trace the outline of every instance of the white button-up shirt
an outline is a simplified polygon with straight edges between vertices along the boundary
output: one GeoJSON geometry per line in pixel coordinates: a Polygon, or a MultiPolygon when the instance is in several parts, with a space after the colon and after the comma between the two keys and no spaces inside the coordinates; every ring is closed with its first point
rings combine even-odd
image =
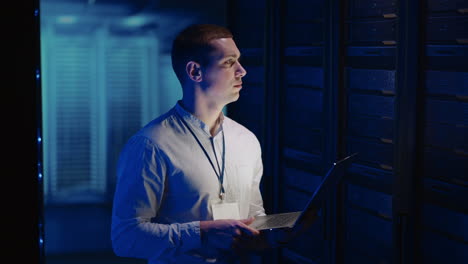
{"type": "Polygon", "coordinates": [[[117,168],[117,183],[113,206],[112,225],[112,242],[116,254],[125,257],[146,258],[151,263],[228,263],[219,252],[214,255],[201,245],[200,236],[200,220],[213,220],[211,204],[219,202],[220,181],[203,150],[182,120],[182,117],[204,147],[217,170],[216,156],[222,169],[223,133],[225,138],[225,167],[223,184],[225,191],[224,202],[237,202],[239,206],[239,214],[242,219],[254,216],[265,215],[259,186],[263,172],[260,145],[255,135],[243,126],[221,113],[220,120],[221,124],[216,134],[212,137],[208,127],[200,120],[186,111],[177,103],[170,111],[149,123],[131,138],[122,151],[117,168]]]}

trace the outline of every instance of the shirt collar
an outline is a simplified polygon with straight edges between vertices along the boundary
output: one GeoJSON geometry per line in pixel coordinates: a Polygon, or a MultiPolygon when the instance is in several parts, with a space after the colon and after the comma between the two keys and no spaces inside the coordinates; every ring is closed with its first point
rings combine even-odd
{"type": "MultiPolygon", "coordinates": [[[[175,106],[175,109],[180,116],[181,117],[189,124],[204,131],[205,133],[211,137],[211,132],[210,134],[209,128],[205,123],[192,114],[182,107],[181,103],[179,100],[175,106]]],[[[223,127],[224,120],[224,116],[223,112],[221,112],[219,118],[216,120],[219,125],[214,137],[215,137],[222,131],[223,127]]]]}

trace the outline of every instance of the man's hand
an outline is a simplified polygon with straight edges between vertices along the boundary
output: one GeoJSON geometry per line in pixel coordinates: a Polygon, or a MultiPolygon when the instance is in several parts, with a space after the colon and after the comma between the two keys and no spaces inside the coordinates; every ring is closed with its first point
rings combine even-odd
{"type": "Polygon", "coordinates": [[[255,220],[252,216],[252,218],[240,220],[236,220],[232,219],[207,221],[200,221],[200,226],[202,243],[206,246],[222,250],[232,250],[236,248],[238,243],[242,243],[243,240],[257,236],[261,233],[257,230],[248,226],[250,224],[255,220]]]}

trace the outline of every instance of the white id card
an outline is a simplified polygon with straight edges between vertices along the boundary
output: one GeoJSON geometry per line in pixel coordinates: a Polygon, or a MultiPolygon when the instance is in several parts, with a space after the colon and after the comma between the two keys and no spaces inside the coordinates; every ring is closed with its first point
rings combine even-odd
{"type": "Polygon", "coordinates": [[[212,203],[212,207],[213,217],[214,220],[223,219],[234,219],[239,220],[240,218],[239,210],[239,206],[237,202],[231,203],[221,202],[219,203],[212,203]]]}

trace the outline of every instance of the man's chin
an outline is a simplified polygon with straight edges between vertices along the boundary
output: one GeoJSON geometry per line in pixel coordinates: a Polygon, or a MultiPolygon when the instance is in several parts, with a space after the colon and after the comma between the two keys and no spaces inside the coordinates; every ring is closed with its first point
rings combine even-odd
{"type": "Polygon", "coordinates": [[[238,91],[234,92],[233,92],[229,99],[230,103],[231,102],[237,101],[240,97],[240,92],[238,91]]]}
{"type": "Polygon", "coordinates": [[[240,94],[241,93],[237,92],[232,101],[233,102],[237,101],[240,97],[240,94]]]}

